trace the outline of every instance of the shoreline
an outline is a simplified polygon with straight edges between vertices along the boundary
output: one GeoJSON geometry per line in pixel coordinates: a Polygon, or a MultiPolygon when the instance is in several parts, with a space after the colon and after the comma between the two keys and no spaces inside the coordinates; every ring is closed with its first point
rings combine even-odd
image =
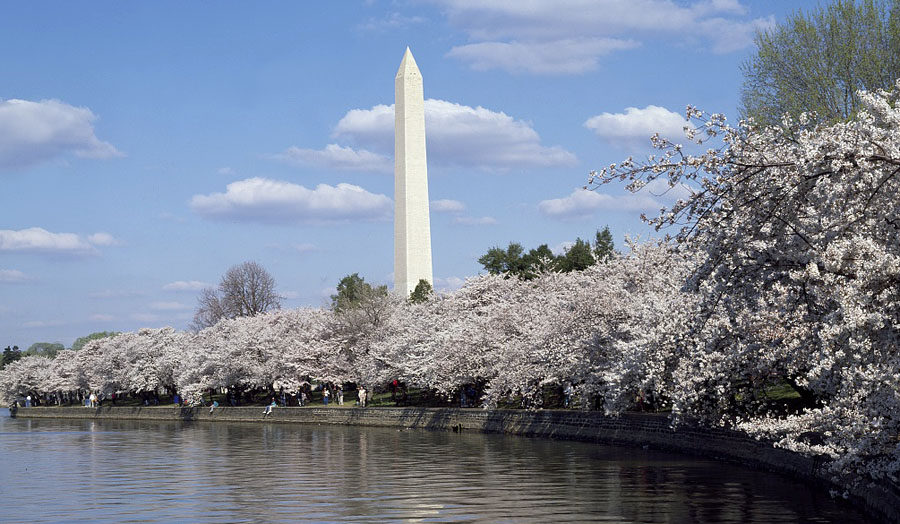
{"type": "Polygon", "coordinates": [[[769,442],[755,440],[740,432],[682,424],[676,429],[670,428],[667,414],[627,413],[615,418],[600,413],[564,410],[491,410],[448,408],[394,407],[363,408],[351,407],[276,407],[269,416],[263,416],[264,406],[216,407],[211,414],[208,407],[143,406],[91,408],[75,406],[19,408],[15,416],[19,418],[42,418],[152,420],[216,422],[347,425],[462,432],[470,431],[643,447],[675,452],[728,462],[785,475],[827,489],[847,492],[849,501],[883,522],[900,522],[900,493],[890,485],[871,482],[836,481],[823,467],[824,460],[773,447],[769,442]]]}

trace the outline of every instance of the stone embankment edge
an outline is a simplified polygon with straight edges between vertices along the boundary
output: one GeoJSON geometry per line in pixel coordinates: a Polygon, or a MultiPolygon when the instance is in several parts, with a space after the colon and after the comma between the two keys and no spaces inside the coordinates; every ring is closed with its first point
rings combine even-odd
{"type": "Polygon", "coordinates": [[[851,500],[879,521],[900,523],[900,494],[892,485],[836,479],[825,469],[822,460],[773,447],[770,443],[755,440],[740,432],[682,424],[673,430],[666,415],[629,413],[616,417],[605,416],[601,413],[563,410],[496,410],[400,407],[396,408],[342,408],[332,407],[276,408],[264,418],[263,407],[217,407],[211,412],[205,408],[159,407],[47,407],[18,409],[16,416],[26,418],[114,419],[284,423],[291,424],[322,424],[412,428],[442,431],[471,431],[646,447],[679,452],[785,474],[822,487],[848,493],[851,500]]]}

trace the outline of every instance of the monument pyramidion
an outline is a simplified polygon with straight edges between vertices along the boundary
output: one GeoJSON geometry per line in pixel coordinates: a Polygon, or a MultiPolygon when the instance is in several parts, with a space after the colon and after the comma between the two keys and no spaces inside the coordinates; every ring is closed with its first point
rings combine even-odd
{"type": "Polygon", "coordinates": [[[422,278],[433,285],[431,241],[426,155],[423,83],[422,77],[411,52],[407,47],[395,79],[395,158],[394,269],[394,290],[407,298],[422,278]]]}

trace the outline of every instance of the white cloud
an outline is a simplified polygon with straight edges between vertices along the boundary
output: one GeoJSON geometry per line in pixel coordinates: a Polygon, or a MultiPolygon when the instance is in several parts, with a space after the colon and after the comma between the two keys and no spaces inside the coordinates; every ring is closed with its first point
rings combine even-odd
{"type": "Polygon", "coordinates": [[[749,10],[741,4],[739,0],[705,0],[697,2],[693,5],[694,12],[698,15],[705,15],[711,13],[730,13],[736,15],[743,15],[747,14],[749,10]]]}
{"type": "Polygon", "coordinates": [[[485,225],[493,225],[497,224],[497,220],[495,218],[487,216],[482,217],[457,217],[453,219],[453,223],[456,224],[472,226],[485,225]]]}
{"type": "Polygon", "coordinates": [[[649,105],[642,109],[631,107],[626,108],[624,113],[611,113],[605,112],[590,118],[584,123],[585,127],[592,130],[600,137],[612,143],[621,145],[644,144],[649,145],[651,136],[658,132],[663,137],[675,141],[685,137],[683,129],[688,122],[683,115],[655,105],[649,105]]]}
{"type": "MultiPolygon", "coordinates": [[[[332,134],[333,138],[343,137],[381,152],[387,153],[393,150],[394,140],[394,105],[379,104],[369,109],[352,109],[345,114],[336,125],[332,134]]],[[[433,140],[432,133],[428,133],[427,138],[429,143],[433,140]]]]}
{"type": "Polygon", "coordinates": [[[223,175],[231,175],[235,174],[235,170],[231,167],[227,166],[225,166],[218,169],[216,173],[223,175]]]}
{"type": "Polygon", "coordinates": [[[279,293],[279,296],[285,299],[291,300],[300,298],[300,293],[299,293],[295,291],[284,291],[279,293]]]}
{"type": "Polygon", "coordinates": [[[617,51],[637,48],[641,43],[630,39],[598,38],[580,38],[559,40],[548,42],[482,42],[453,47],[446,56],[468,62],[473,69],[480,70],[502,69],[516,73],[547,74],[577,74],[596,69],[599,57],[617,51]]]}
{"type": "Polygon", "coordinates": [[[731,52],[751,46],[753,31],[774,25],[774,17],[751,19],[747,17],[748,10],[738,0],[701,0],[688,4],[666,0],[558,0],[551,2],[508,0],[481,2],[470,0],[432,0],[443,7],[451,24],[468,33],[469,43],[452,48],[446,55],[462,60],[475,69],[500,69],[537,74],[576,74],[596,69],[599,58],[609,53],[633,48],[652,38],[722,53],[731,52]]]}
{"type": "Polygon", "coordinates": [[[93,314],[88,318],[92,321],[103,322],[111,322],[115,320],[115,316],[107,314],[93,314]]]}
{"type": "Polygon", "coordinates": [[[283,152],[272,157],[274,158],[295,165],[319,167],[332,170],[366,172],[393,173],[393,159],[386,155],[376,153],[363,149],[356,150],[350,147],[345,147],[335,144],[329,144],[322,150],[303,149],[296,147],[290,147],[283,152]]]}
{"type": "Polygon", "coordinates": [[[37,227],[20,230],[0,230],[0,251],[9,251],[44,254],[58,253],[83,255],[88,254],[96,254],[97,250],[88,240],[79,235],[72,233],[53,233],[37,227]]]}
{"type": "Polygon", "coordinates": [[[430,206],[430,211],[438,213],[457,213],[465,210],[465,204],[457,200],[443,199],[431,201],[430,206]]]}
{"type": "MultiPolygon", "coordinates": [[[[570,166],[578,162],[575,155],[559,146],[543,146],[538,134],[529,123],[514,118],[502,112],[493,111],[479,106],[475,108],[442,100],[429,99],[424,102],[427,131],[427,152],[429,164],[448,166],[472,167],[490,171],[504,171],[515,168],[570,166]]],[[[394,144],[394,107],[381,104],[368,109],[354,109],[346,113],[336,126],[333,136],[337,138],[345,138],[364,148],[387,155],[392,155],[394,144]]]]}
{"type": "Polygon", "coordinates": [[[112,236],[111,234],[103,232],[98,232],[87,237],[87,241],[93,245],[102,246],[107,246],[118,245],[119,241],[112,236]]]}
{"type": "Polygon", "coordinates": [[[179,302],[171,301],[160,301],[156,302],[153,302],[149,304],[150,309],[160,311],[178,311],[189,310],[193,308],[189,305],[187,305],[179,302]]]}
{"type": "Polygon", "coordinates": [[[701,21],[698,25],[698,33],[710,35],[712,52],[718,54],[725,54],[744,49],[753,45],[755,33],[759,31],[765,31],[772,28],[776,25],[775,17],[771,15],[764,18],[758,18],[748,22],[721,18],[712,18],[701,21]]]}
{"type": "Polygon", "coordinates": [[[0,269],[0,282],[13,283],[19,283],[24,282],[30,280],[30,277],[21,271],[12,269],[0,269]]]}
{"type": "Polygon", "coordinates": [[[97,138],[94,133],[93,123],[97,118],[90,109],[71,106],[58,100],[45,100],[38,102],[14,99],[0,101],[0,169],[17,169],[26,168],[66,154],[74,154],[79,157],[104,158],[123,156],[114,146],[97,138]]]}
{"type": "Polygon", "coordinates": [[[193,210],[206,218],[217,219],[279,223],[303,221],[336,221],[352,219],[374,220],[391,218],[393,210],[392,200],[385,195],[371,193],[358,186],[345,183],[334,185],[320,184],[313,189],[287,182],[255,177],[227,184],[226,193],[215,193],[207,195],[194,195],[190,204],[193,210]]]}
{"type": "Polygon", "coordinates": [[[564,241],[552,247],[551,251],[554,255],[559,256],[563,255],[576,243],[571,241],[564,241]]]}
{"type": "Polygon", "coordinates": [[[213,285],[202,281],[176,281],[164,285],[161,289],[168,291],[198,291],[213,285]]]}
{"type": "Polygon", "coordinates": [[[434,288],[441,291],[452,291],[460,288],[465,284],[465,279],[460,277],[452,276],[451,277],[441,278],[435,277],[434,282],[434,288]]]}
{"type": "Polygon", "coordinates": [[[639,194],[628,194],[620,196],[614,196],[584,189],[576,189],[567,197],[545,200],[538,204],[539,211],[550,218],[586,218],[599,211],[630,211],[634,212],[657,211],[663,206],[649,195],[639,194]]]}

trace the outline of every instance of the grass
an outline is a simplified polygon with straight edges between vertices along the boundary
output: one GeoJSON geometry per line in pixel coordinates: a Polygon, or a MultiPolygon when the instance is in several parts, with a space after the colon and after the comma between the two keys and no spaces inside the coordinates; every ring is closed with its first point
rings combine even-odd
{"type": "Polygon", "coordinates": [[[799,393],[785,381],[781,381],[781,382],[770,386],[764,390],[765,395],[768,399],[776,401],[788,401],[794,399],[800,399],[799,393]]]}

